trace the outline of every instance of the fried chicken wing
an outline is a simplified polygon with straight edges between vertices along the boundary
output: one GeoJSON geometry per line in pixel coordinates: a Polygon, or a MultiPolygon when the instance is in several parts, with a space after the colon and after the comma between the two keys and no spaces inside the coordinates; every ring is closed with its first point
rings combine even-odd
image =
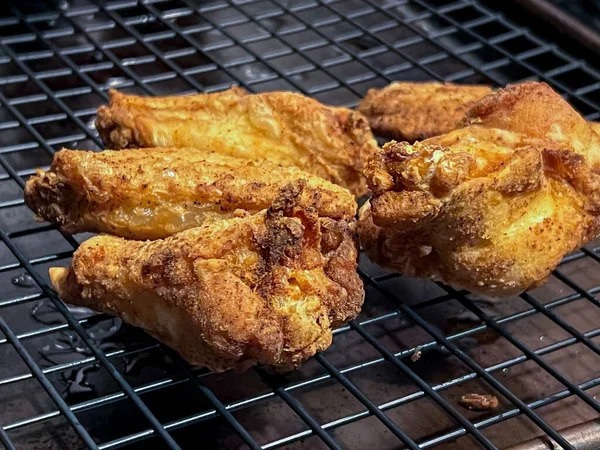
{"type": "Polygon", "coordinates": [[[502,89],[475,104],[466,114],[465,127],[415,144],[391,142],[369,164],[366,173],[373,196],[360,210],[359,232],[363,248],[374,261],[409,275],[428,277],[484,295],[497,297],[514,294],[541,284],[565,254],[587,243],[600,233],[600,138],[586,121],[546,84],[530,82],[502,89]]]}
{"type": "Polygon", "coordinates": [[[481,85],[458,85],[449,83],[429,82],[423,83],[397,82],[380,89],[370,89],[358,107],[358,111],[366,116],[374,132],[378,135],[395,140],[412,142],[445,133],[455,129],[471,105],[492,92],[492,87],[481,85]]]}
{"type": "Polygon", "coordinates": [[[56,152],[51,168],[47,172],[41,171],[27,181],[25,189],[25,202],[39,217],[57,225],[61,230],[68,233],[99,232],[137,239],[151,239],[162,238],[201,224],[207,220],[231,218],[235,215],[252,214],[269,207],[282,188],[291,182],[303,181],[299,205],[315,207],[319,216],[352,221],[356,212],[356,202],[352,194],[345,189],[294,167],[283,167],[264,161],[249,161],[199,149],[131,149],[127,152],[105,151],[100,153],[68,150],[56,152]]]}
{"type": "Polygon", "coordinates": [[[298,206],[296,188],[274,201],[272,208],[252,216],[212,222],[184,231],[166,239],[142,242],[109,236],[98,236],[87,241],[75,252],[70,268],[50,268],[50,277],[54,288],[64,301],[121,316],[126,322],[144,329],[177,351],[191,363],[219,371],[230,369],[243,370],[254,364],[268,365],[284,370],[290,369],[331,344],[333,328],[358,315],[364,296],[362,284],[356,272],[357,250],[353,232],[347,221],[317,217],[314,208],[298,206]]]}
{"type": "Polygon", "coordinates": [[[223,92],[175,97],[141,97],[110,91],[110,104],[99,108],[96,126],[105,145],[115,149],[145,147],[184,147],[209,148],[225,155],[248,159],[265,160],[287,166],[295,166],[349,189],[357,196],[366,193],[366,184],[362,172],[369,158],[378,148],[366,120],[361,114],[345,108],[327,107],[314,100],[299,94],[288,92],[250,94],[242,89],[235,87],[223,92]]]}

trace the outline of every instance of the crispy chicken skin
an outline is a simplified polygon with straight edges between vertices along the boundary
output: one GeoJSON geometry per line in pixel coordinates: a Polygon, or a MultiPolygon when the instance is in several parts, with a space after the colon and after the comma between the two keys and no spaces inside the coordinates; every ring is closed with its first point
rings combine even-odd
{"type": "Polygon", "coordinates": [[[272,208],[252,216],[212,222],[184,231],[166,239],[141,242],[110,236],[98,236],[87,241],[75,252],[70,268],[50,268],[50,277],[54,288],[64,301],[121,316],[128,323],[141,327],[177,351],[190,363],[207,367],[214,371],[243,370],[255,364],[273,366],[280,370],[292,369],[318,351],[329,347],[333,328],[357,316],[362,304],[364,295],[362,283],[356,272],[357,250],[353,232],[346,221],[318,217],[314,208],[296,206],[298,194],[292,186],[276,200],[272,208]]]}
{"type": "Polygon", "coordinates": [[[410,275],[428,277],[483,295],[498,297],[515,294],[542,283],[565,254],[581,246],[600,233],[600,138],[586,121],[546,84],[529,82],[502,89],[474,105],[467,113],[463,128],[414,144],[390,142],[371,161],[365,173],[374,196],[360,210],[359,233],[363,247],[372,260],[410,275]]]}
{"type": "Polygon", "coordinates": [[[422,83],[402,82],[395,82],[381,89],[369,89],[365,97],[357,108],[368,120],[375,134],[395,140],[412,142],[439,135],[455,129],[471,105],[492,92],[492,87],[481,85],[458,85],[449,83],[429,82],[422,83]]]}
{"type": "Polygon", "coordinates": [[[110,104],[99,108],[96,126],[105,145],[114,149],[146,147],[184,147],[209,148],[225,155],[249,159],[262,159],[286,166],[295,166],[351,190],[356,195],[366,194],[366,184],[362,172],[369,158],[378,148],[367,121],[361,114],[345,108],[327,107],[314,100],[299,94],[288,92],[278,92],[251,94],[242,89],[235,87],[223,92],[174,97],[139,97],[110,90],[110,104]]]}
{"type": "Polygon", "coordinates": [[[352,221],[356,213],[356,200],[348,190],[294,167],[283,167],[263,161],[249,161],[199,149],[150,148],[130,150],[126,152],[106,151],[100,153],[69,150],[62,150],[56,153],[51,167],[47,172],[39,171],[27,181],[25,189],[25,202],[40,218],[55,224],[66,233],[97,232],[135,239],[152,239],[163,238],[213,219],[225,219],[240,215],[253,214],[270,206],[282,188],[292,181],[302,181],[302,190],[298,202],[301,207],[314,207],[319,216],[352,221]]]}

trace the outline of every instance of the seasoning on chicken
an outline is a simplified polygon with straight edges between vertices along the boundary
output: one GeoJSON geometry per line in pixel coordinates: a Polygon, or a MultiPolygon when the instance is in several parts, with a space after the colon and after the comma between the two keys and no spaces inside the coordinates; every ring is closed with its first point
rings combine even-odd
{"type": "Polygon", "coordinates": [[[253,214],[270,207],[282,188],[291,182],[301,181],[303,187],[298,203],[302,206],[315,208],[319,216],[352,221],[356,213],[356,200],[348,190],[294,167],[283,167],[264,161],[248,161],[204,150],[159,148],[130,150],[125,152],[105,151],[100,153],[69,150],[62,150],[56,153],[51,168],[46,172],[40,171],[26,182],[25,202],[39,217],[54,224],[66,233],[98,232],[136,239],[153,239],[165,237],[211,220],[253,214]]]}
{"type": "Polygon", "coordinates": [[[211,222],[176,234],[166,239],[141,242],[110,236],[98,236],[84,242],[74,255],[70,268],[50,268],[50,278],[57,293],[66,302],[118,315],[131,324],[142,328],[177,351],[190,363],[208,367],[215,372],[230,369],[243,370],[255,364],[272,366],[280,370],[292,369],[318,351],[326,349],[331,343],[332,329],[355,317],[361,308],[364,295],[362,283],[356,272],[357,249],[352,228],[346,221],[318,217],[314,208],[300,205],[298,188],[291,186],[284,189],[270,209],[251,216],[211,222]]]}
{"type": "Polygon", "coordinates": [[[600,234],[600,137],[577,112],[546,84],[529,82],[510,86],[484,98],[467,112],[463,128],[414,144],[391,142],[369,163],[366,173],[373,196],[360,210],[359,231],[363,248],[374,261],[413,276],[429,277],[480,294],[496,297],[514,294],[541,284],[565,255],[590,241],[600,234]]]}
{"type": "Polygon", "coordinates": [[[286,166],[294,166],[349,189],[356,195],[366,194],[366,184],[362,172],[369,158],[378,148],[367,121],[361,114],[346,108],[325,106],[313,99],[291,92],[277,92],[251,94],[242,89],[235,87],[222,92],[174,97],[141,97],[110,91],[110,104],[99,108],[96,126],[105,145],[114,149],[149,147],[193,147],[213,150],[224,155],[257,160],[266,160],[286,166]]]}
{"type": "Polygon", "coordinates": [[[470,106],[492,92],[492,87],[481,85],[458,85],[449,83],[429,82],[424,83],[404,82],[395,82],[381,89],[370,89],[358,107],[358,111],[366,116],[375,134],[399,141],[407,141],[412,142],[443,134],[456,128],[470,106]]]}

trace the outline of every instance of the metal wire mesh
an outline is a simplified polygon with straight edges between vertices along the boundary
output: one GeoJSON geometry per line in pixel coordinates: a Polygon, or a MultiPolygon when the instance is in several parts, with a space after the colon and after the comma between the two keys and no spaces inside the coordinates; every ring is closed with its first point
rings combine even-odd
{"type": "Polygon", "coordinates": [[[214,374],[189,366],[154,340],[108,316],[65,306],[50,289],[46,276],[48,265],[67,264],[73,249],[87,236],[63,237],[52,227],[36,222],[21,200],[24,181],[38,167],[47,167],[58,147],[97,149],[101,145],[93,125],[95,109],[107,100],[108,88],[153,95],[216,91],[237,84],[255,92],[280,89],[298,90],[328,104],[354,106],[369,87],[380,87],[394,80],[439,80],[500,85],[532,78],[550,83],[590,120],[599,118],[600,76],[596,68],[473,0],[250,0],[202,2],[189,0],[60,1],[50,5],[35,1],[13,2],[0,12],[0,352],[0,442],[7,448],[366,448],[501,448],[544,434],[566,448],[574,448],[555,430],[598,417],[600,385],[600,278],[598,249],[593,244],[567,257],[545,287],[498,303],[487,303],[443,285],[387,273],[361,257],[360,273],[367,286],[367,302],[359,319],[335,331],[334,345],[289,376],[274,376],[259,369],[243,374],[214,374]],[[468,392],[492,393],[500,398],[500,408],[486,412],[469,411],[457,405],[457,398],[468,392]]]}

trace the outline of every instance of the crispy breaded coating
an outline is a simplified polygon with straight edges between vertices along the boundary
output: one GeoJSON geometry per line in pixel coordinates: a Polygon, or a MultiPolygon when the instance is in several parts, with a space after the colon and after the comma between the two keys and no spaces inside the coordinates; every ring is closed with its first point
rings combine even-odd
{"type": "Polygon", "coordinates": [[[371,161],[366,172],[373,197],[360,210],[359,232],[363,247],[373,261],[410,275],[428,277],[487,296],[504,296],[514,294],[541,284],[564,256],[598,236],[600,229],[600,138],[586,121],[546,84],[529,82],[507,87],[475,104],[467,114],[466,127],[413,145],[394,142],[386,144],[380,154],[371,161]]]}
{"type": "Polygon", "coordinates": [[[329,347],[332,337],[332,329],[353,318],[359,313],[364,295],[362,283],[356,272],[357,249],[353,231],[346,221],[317,217],[314,209],[295,206],[297,195],[292,187],[270,209],[252,216],[212,222],[184,231],[166,239],[142,242],[109,236],[98,236],[87,241],[75,252],[70,268],[50,268],[50,279],[63,301],[120,316],[128,323],[142,328],[177,351],[190,363],[218,371],[230,369],[243,370],[255,364],[273,366],[282,370],[292,369],[318,351],[329,347]]]}
{"type": "Polygon", "coordinates": [[[442,134],[455,129],[471,105],[492,92],[492,87],[481,85],[458,85],[449,83],[429,82],[422,83],[404,82],[395,82],[381,89],[369,89],[365,97],[356,109],[366,116],[372,129],[377,135],[399,141],[406,141],[413,142],[442,134]]]}
{"type": "Polygon", "coordinates": [[[131,149],[127,152],[105,151],[100,153],[69,150],[62,150],[56,153],[50,169],[45,172],[41,170],[27,181],[25,189],[25,202],[39,217],[54,224],[66,233],[98,232],[136,239],[150,239],[163,238],[213,219],[226,219],[238,215],[253,214],[270,206],[282,188],[291,182],[302,181],[302,190],[298,202],[301,207],[314,206],[319,216],[352,221],[356,213],[356,200],[348,190],[293,167],[283,167],[264,161],[249,161],[195,148],[131,149]]]}
{"type": "Polygon", "coordinates": [[[348,189],[358,196],[366,193],[366,184],[362,172],[369,158],[378,148],[365,118],[359,113],[345,108],[327,107],[312,99],[296,93],[278,92],[251,94],[242,89],[235,87],[223,92],[174,97],[139,97],[110,90],[110,104],[99,108],[96,126],[105,145],[113,149],[148,147],[193,147],[213,150],[225,155],[248,159],[265,160],[278,164],[297,167],[348,189]]]}

